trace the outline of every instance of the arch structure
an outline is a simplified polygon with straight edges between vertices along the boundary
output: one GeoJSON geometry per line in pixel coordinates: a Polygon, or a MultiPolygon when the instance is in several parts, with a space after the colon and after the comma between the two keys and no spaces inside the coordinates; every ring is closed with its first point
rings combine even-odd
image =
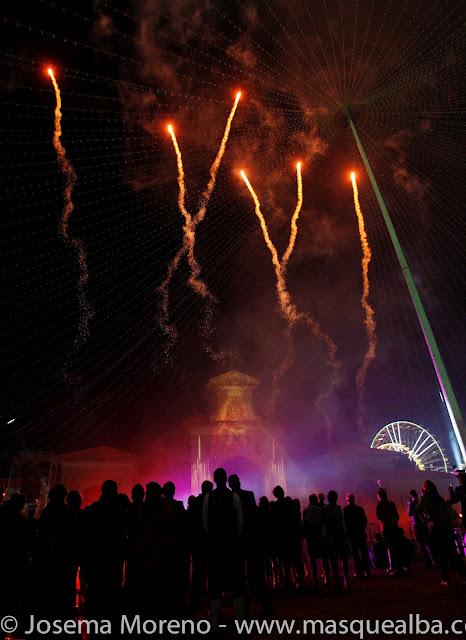
{"type": "Polygon", "coordinates": [[[397,452],[407,456],[415,465],[419,470],[424,471],[428,470],[435,471],[448,472],[449,468],[449,462],[440,444],[433,434],[423,427],[415,423],[408,421],[399,420],[388,424],[381,428],[372,440],[371,447],[381,450],[397,452]]]}

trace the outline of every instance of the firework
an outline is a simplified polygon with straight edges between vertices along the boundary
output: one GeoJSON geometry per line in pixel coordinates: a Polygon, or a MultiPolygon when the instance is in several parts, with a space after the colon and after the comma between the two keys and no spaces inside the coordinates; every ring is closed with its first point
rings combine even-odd
{"type": "MultiPolygon", "coordinates": [[[[367,377],[368,368],[375,357],[377,340],[376,337],[376,330],[375,311],[368,301],[370,290],[370,284],[368,271],[372,255],[365,228],[364,218],[362,212],[359,201],[358,190],[355,172],[351,172],[350,176],[352,184],[355,210],[357,216],[359,233],[362,250],[362,256],[361,263],[363,290],[361,298],[361,304],[364,314],[364,322],[368,343],[368,347],[360,367],[359,368],[356,377],[356,383],[359,396],[359,402],[360,414],[362,413],[364,389],[367,377]]],[[[360,415],[358,421],[360,430],[362,430],[362,416],[360,415]]]]}
{"type": "Polygon", "coordinates": [[[78,298],[80,310],[79,325],[79,332],[75,344],[76,349],[89,337],[89,321],[92,315],[92,311],[87,300],[86,289],[89,277],[86,252],[83,241],[72,236],[69,231],[69,223],[74,207],[72,196],[77,177],[73,166],[67,157],[61,139],[62,134],[61,123],[62,116],[61,107],[61,93],[53,70],[50,66],[47,71],[52,82],[55,93],[56,103],[55,109],[53,143],[57,156],[59,167],[65,179],[64,198],[64,205],[59,227],[62,236],[66,243],[72,247],[76,255],[79,266],[78,293],[78,298]]]}
{"type": "MultiPolygon", "coordinates": [[[[199,208],[194,218],[194,229],[204,219],[207,207],[215,186],[218,171],[220,167],[226,148],[232,124],[237,108],[241,96],[241,92],[237,92],[235,100],[227,121],[222,139],[216,156],[210,168],[210,179],[201,197],[199,208]]],[[[212,302],[212,296],[203,281],[199,279],[200,273],[200,267],[194,256],[195,240],[195,235],[194,233],[192,241],[189,245],[188,259],[191,269],[191,274],[188,282],[195,290],[200,295],[205,298],[210,298],[212,302]]]]}
{"type": "Polygon", "coordinates": [[[214,189],[216,181],[217,174],[225,152],[232,124],[237,108],[241,96],[241,92],[238,92],[228,118],[218,152],[210,168],[210,178],[206,188],[201,197],[201,200],[199,208],[195,216],[195,223],[197,224],[203,220],[205,215],[207,205],[214,189]]]}
{"type": "MultiPolygon", "coordinates": [[[[168,266],[167,275],[158,290],[161,295],[161,302],[160,306],[161,314],[160,323],[162,328],[169,338],[166,350],[167,355],[176,339],[176,330],[169,320],[169,285],[178,267],[182,257],[186,254],[190,270],[188,283],[199,296],[204,299],[206,307],[205,317],[201,328],[204,336],[207,341],[211,331],[214,304],[216,299],[204,281],[200,278],[201,268],[195,256],[196,228],[198,224],[204,220],[208,204],[214,190],[218,173],[226,148],[232,124],[242,92],[237,92],[234,103],[227,120],[221,142],[215,158],[210,168],[210,176],[209,181],[201,197],[199,207],[196,213],[193,217],[186,208],[185,199],[186,192],[185,179],[182,156],[174,130],[173,125],[169,124],[167,129],[172,141],[176,156],[178,172],[178,206],[184,219],[183,232],[183,244],[168,266]]],[[[222,358],[206,343],[205,348],[214,359],[222,358]]]]}
{"type": "Polygon", "coordinates": [[[185,198],[186,192],[184,170],[182,156],[174,130],[173,126],[169,123],[167,130],[171,138],[175,152],[177,161],[179,194],[178,195],[178,206],[185,220],[185,225],[192,226],[192,218],[185,205],[185,198]]]}
{"type": "Polygon", "coordinates": [[[291,365],[293,360],[293,351],[292,330],[296,324],[301,323],[307,325],[315,336],[325,344],[327,349],[327,356],[326,361],[332,372],[330,390],[319,395],[316,400],[316,408],[323,415],[327,430],[328,439],[331,443],[333,436],[333,425],[325,406],[327,401],[339,383],[339,374],[340,364],[336,357],[337,348],[333,341],[321,328],[319,324],[310,313],[300,311],[292,301],[286,283],[285,273],[287,262],[292,253],[297,235],[297,222],[303,201],[301,167],[301,163],[297,163],[298,201],[291,222],[290,239],[286,250],[281,261],[280,261],[276,247],[270,237],[266,221],[262,212],[259,199],[244,170],[239,171],[241,176],[246,185],[255,205],[255,213],[259,220],[265,242],[271,254],[276,280],[276,290],[281,312],[287,323],[285,334],[287,345],[287,352],[284,359],[273,373],[273,403],[275,403],[279,383],[281,378],[291,365]]]}
{"type": "Polygon", "coordinates": [[[303,189],[302,185],[301,162],[297,162],[296,168],[297,172],[297,204],[291,220],[289,242],[281,261],[283,270],[285,270],[290,257],[294,249],[295,244],[298,232],[298,228],[297,224],[303,201],[303,189]]]}

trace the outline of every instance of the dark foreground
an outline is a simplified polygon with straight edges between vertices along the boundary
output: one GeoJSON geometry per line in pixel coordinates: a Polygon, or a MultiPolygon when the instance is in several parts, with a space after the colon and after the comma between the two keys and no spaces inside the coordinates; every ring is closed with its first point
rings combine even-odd
{"type": "MultiPolygon", "coordinates": [[[[466,637],[466,591],[459,578],[455,577],[448,588],[440,587],[440,577],[437,571],[425,567],[420,562],[414,562],[405,576],[390,576],[383,571],[376,571],[368,578],[351,578],[349,588],[341,591],[326,590],[323,585],[317,589],[312,585],[307,585],[299,592],[274,591],[271,597],[272,611],[265,619],[257,603],[252,599],[249,620],[257,620],[257,625],[268,624],[260,630],[255,626],[239,634],[235,626],[233,606],[231,600],[227,598],[222,602],[222,629],[215,637],[228,639],[237,637],[268,638],[303,636],[325,638],[422,638],[466,637]],[[407,625],[407,633],[383,632],[374,632],[374,625],[367,631],[359,620],[383,621],[392,620],[395,628],[402,629],[402,623],[407,625]],[[336,626],[342,620],[356,621],[346,634],[336,626]],[[440,633],[437,625],[429,631],[424,620],[435,624],[434,620],[440,620],[444,626],[444,633],[440,633]],[[315,629],[310,622],[305,630],[305,620],[317,620],[315,629]],[[462,620],[455,627],[456,634],[451,627],[452,622],[462,620]],[[289,626],[279,628],[285,620],[289,626]],[[416,630],[416,618],[420,621],[416,630]],[[409,630],[410,618],[412,626],[409,630]]],[[[94,638],[192,637],[192,634],[145,634],[135,632],[130,634],[90,635],[94,638]]],[[[195,619],[208,618],[208,602],[205,594],[195,619]]],[[[33,637],[88,638],[86,633],[71,636],[47,634],[33,637]]],[[[18,633],[13,636],[4,636],[0,633],[0,638],[32,638],[18,633]]],[[[196,633],[194,637],[210,637],[196,633]]],[[[186,610],[182,617],[191,617],[186,610]]]]}
{"type": "MultiPolygon", "coordinates": [[[[349,590],[338,592],[326,592],[324,588],[316,592],[312,589],[305,590],[301,593],[275,593],[272,597],[274,612],[269,619],[286,620],[296,620],[293,631],[289,634],[285,627],[280,634],[276,629],[271,633],[254,631],[250,637],[278,637],[304,635],[302,621],[307,619],[322,620],[327,631],[324,635],[317,633],[313,635],[309,626],[306,635],[311,637],[336,638],[342,637],[353,638],[381,638],[390,637],[413,638],[429,638],[466,637],[466,591],[457,577],[451,581],[449,588],[441,587],[439,573],[417,562],[411,565],[409,573],[401,577],[392,577],[381,571],[375,571],[371,577],[366,579],[351,578],[349,590]],[[448,633],[438,634],[436,628],[426,632],[426,626],[419,622],[419,632],[402,634],[388,633],[365,633],[361,636],[356,626],[356,633],[344,634],[333,629],[330,621],[337,620],[404,620],[408,626],[410,613],[414,626],[416,613],[422,619],[431,621],[440,619],[447,629],[448,633]],[[454,620],[463,620],[463,624],[457,626],[458,636],[449,627],[454,620]]],[[[236,631],[229,628],[233,625],[233,609],[224,608],[224,617],[228,627],[225,637],[237,637],[236,631]]],[[[251,617],[260,616],[258,609],[253,605],[251,609],[251,617]]]]}

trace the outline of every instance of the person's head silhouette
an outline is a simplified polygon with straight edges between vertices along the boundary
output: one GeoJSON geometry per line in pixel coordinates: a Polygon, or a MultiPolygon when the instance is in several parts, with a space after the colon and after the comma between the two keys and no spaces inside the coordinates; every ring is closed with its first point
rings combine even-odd
{"type": "Polygon", "coordinates": [[[175,484],[171,481],[169,481],[164,484],[163,489],[163,495],[168,499],[173,499],[175,495],[176,489],[175,484]]]}
{"type": "Polygon", "coordinates": [[[202,495],[205,495],[209,493],[213,490],[213,483],[209,480],[205,480],[204,482],[203,480],[201,487],[201,491],[202,495]]]}
{"type": "Polygon", "coordinates": [[[162,488],[159,483],[155,482],[149,482],[146,486],[146,501],[151,503],[160,502],[162,495],[162,488]]]}
{"type": "Polygon", "coordinates": [[[428,495],[433,497],[437,497],[439,495],[437,487],[431,480],[425,480],[422,486],[422,494],[424,495],[428,495]]]}
{"type": "Polygon", "coordinates": [[[377,492],[377,497],[380,502],[383,502],[388,500],[388,496],[387,492],[383,487],[379,487],[378,491],[377,492]]]}
{"type": "Polygon", "coordinates": [[[67,495],[67,490],[63,484],[55,484],[50,490],[48,494],[48,500],[50,504],[64,504],[65,499],[67,495]]]}
{"type": "Polygon", "coordinates": [[[226,487],[227,483],[227,472],[222,468],[217,468],[214,472],[214,481],[217,486],[217,488],[222,488],[226,487]]]}
{"type": "Polygon", "coordinates": [[[273,490],[273,496],[278,500],[283,499],[285,495],[285,493],[283,489],[280,485],[277,485],[273,490]]]}
{"type": "Polygon", "coordinates": [[[337,492],[333,490],[330,490],[327,496],[328,502],[331,505],[335,505],[337,504],[338,496],[337,492]]]}
{"type": "Polygon", "coordinates": [[[240,480],[237,474],[231,474],[228,479],[228,483],[231,490],[236,492],[240,490],[241,486],[240,480]]]}
{"type": "Polygon", "coordinates": [[[76,490],[70,490],[67,495],[67,504],[70,509],[78,511],[81,508],[82,500],[80,493],[76,490]]]}
{"type": "Polygon", "coordinates": [[[101,490],[102,498],[115,498],[118,494],[118,487],[116,481],[112,480],[106,480],[102,485],[101,490]]]}
{"type": "Polygon", "coordinates": [[[133,488],[131,492],[131,497],[133,502],[143,502],[145,493],[144,488],[141,484],[136,484],[133,488]]]}

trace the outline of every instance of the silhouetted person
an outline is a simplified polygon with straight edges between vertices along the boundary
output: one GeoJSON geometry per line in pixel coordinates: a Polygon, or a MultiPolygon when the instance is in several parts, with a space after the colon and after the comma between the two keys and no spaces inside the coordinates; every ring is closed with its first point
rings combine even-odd
{"type": "Polygon", "coordinates": [[[213,483],[208,480],[204,480],[201,486],[201,493],[189,504],[188,513],[189,541],[190,539],[192,565],[191,582],[190,604],[193,611],[197,609],[201,595],[205,592],[207,579],[208,559],[207,534],[203,525],[203,503],[205,496],[213,490],[213,483]]]}
{"type": "Polygon", "coordinates": [[[31,546],[31,530],[29,522],[22,514],[25,504],[25,496],[18,494],[13,494],[9,499],[4,501],[0,508],[0,604],[2,612],[14,615],[20,612],[24,603],[24,590],[28,569],[28,563],[31,546]]]}
{"type": "Polygon", "coordinates": [[[128,530],[127,559],[125,581],[125,588],[128,598],[129,606],[133,609],[137,607],[139,591],[139,586],[143,579],[140,569],[142,563],[140,560],[141,553],[140,549],[141,545],[141,538],[143,526],[145,490],[143,485],[139,484],[134,485],[131,491],[131,502],[128,507],[128,530]]]}
{"type": "Polygon", "coordinates": [[[179,601],[177,605],[181,606],[181,601],[183,594],[188,591],[189,583],[189,543],[187,537],[187,525],[185,508],[182,501],[175,499],[176,486],[172,481],[168,481],[163,486],[162,490],[165,501],[172,509],[176,519],[177,525],[176,538],[177,550],[176,573],[177,593],[179,601]]]}
{"type": "Polygon", "coordinates": [[[69,509],[73,514],[77,515],[82,513],[81,509],[82,501],[81,494],[76,490],[70,490],[67,494],[66,499],[66,503],[69,509]]]}
{"type": "Polygon", "coordinates": [[[295,531],[294,514],[294,508],[291,500],[286,500],[283,488],[278,485],[272,490],[275,500],[271,505],[273,524],[274,548],[274,556],[277,558],[279,574],[283,575],[286,589],[291,587],[291,572],[294,555],[294,535],[295,531]]]}
{"type": "MultiPolygon", "coordinates": [[[[71,537],[72,563],[72,579],[73,589],[75,589],[78,571],[82,563],[83,555],[84,523],[84,513],[81,507],[82,501],[81,494],[76,490],[70,490],[67,495],[66,502],[71,518],[71,526],[72,530],[71,537]]],[[[85,583],[85,576],[83,570],[80,573],[80,579],[81,591],[85,583]]]]}
{"type": "Polygon", "coordinates": [[[369,576],[370,570],[366,530],[368,522],[365,510],[360,506],[356,504],[354,494],[350,493],[346,497],[347,504],[343,510],[346,536],[350,545],[352,555],[354,561],[356,574],[360,577],[369,576]]]}
{"type": "Polygon", "coordinates": [[[178,527],[175,514],[170,506],[162,497],[162,488],[157,482],[149,482],[146,488],[146,492],[142,525],[138,532],[138,536],[134,539],[131,556],[137,569],[135,573],[140,578],[134,586],[133,595],[138,593],[137,608],[148,613],[154,612],[172,615],[176,613],[179,605],[178,596],[178,582],[177,569],[178,565],[177,550],[177,537],[178,527]]]}
{"type": "Polygon", "coordinates": [[[292,557],[292,566],[294,570],[296,578],[296,587],[301,588],[304,586],[304,572],[303,549],[303,526],[301,516],[301,505],[299,499],[290,499],[291,501],[290,507],[291,511],[291,527],[292,545],[291,549],[292,557]]]}
{"type": "Polygon", "coordinates": [[[459,503],[461,504],[462,522],[464,527],[466,523],[466,472],[463,470],[457,470],[456,473],[458,480],[459,484],[456,488],[450,487],[450,503],[453,505],[459,503]]]}
{"type": "Polygon", "coordinates": [[[269,611],[270,606],[266,588],[265,575],[265,567],[262,553],[260,551],[260,540],[258,534],[258,518],[257,507],[254,492],[242,489],[240,480],[237,474],[231,474],[228,479],[228,483],[231,490],[239,496],[243,514],[243,527],[241,537],[241,541],[243,557],[246,563],[246,572],[250,588],[252,593],[257,599],[261,605],[264,611],[269,611]]]}
{"type": "Polygon", "coordinates": [[[399,517],[395,503],[388,499],[388,495],[385,489],[380,487],[377,492],[378,503],[376,509],[376,516],[381,523],[383,536],[388,548],[390,569],[394,572],[401,573],[401,567],[399,547],[400,538],[398,525],[399,517]]]}
{"type": "Polygon", "coordinates": [[[259,501],[257,513],[257,535],[259,542],[258,552],[262,559],[264,566],[265,580],[270,582],[273,587],[273,569],[272,565],[273,551],[273,523],[270,503],[266,496],[262,496],[259,501]]]}
{"type": "Polygon", "coordinates": [[[102,485],[100,498],[84,510],[84,522],[86,530],[85,549],[85,572],[87,584],[87,608],[93,615],[109,615],[117,611],[120,605],[124,556],[125,552],[127,515],[124,510],[122,501],[118,494],[117,482],[107,479],[102,485]]]}
{"type": "Polygon", "coordinates": [[[448,586],[449,580],[449,566],[450,564],[457,570],[464,581],[466,576],[461,560],[456,551],[452,526],[452,512],[451,508],[438,492],[436,485],[431,480],[427,480],[423,483],[422,490],[422,496],[417,510],[428,526],[430,535],[430,545],[433,556],[440,569],[442,578],[441,585],[448,586]]]}
{"type": "Polygon", "coordinates": [[[325,529],[325,510],[319,503],[318,497],[315,493],[309,496],[309,505],[303,510],[303,525],[304,533],[307,543],[313,577],[317,585],[318,581],[317,560],[321,560],[326,582],[328,583],[330,579],[330,571],[328,559],[328,553],[325,529]]]}
{"type": "Polygon", "coordinates": [[[388,548],[386,542],[385,542],[381,533],[376,533],[374,537],[374,542],[371,549],[374,566],[378,569],[389,569],[389,563],[388,548]]]}
{"type": "Polygon", "coordinates": [[[179,518],[180,523],[185,523],[183,519],[185,511],[184,506],[182,501],[175,499],[176,488],[174,483],[172,481],[168,481],[163,485],[162,492],[166,502],[171,506],[174,512],[177,519],[179,518]]]}
{"type": "Polygon", "coordinates": [[[429,535],[427,525],[423,520],[418,511],[419,499],[416,490],[412,489],[409,493],[408,504],[408,516],[410,519],[414,536],[419,545],[424,561],[427,566],[432,566],[432,558],[429,546],[429,535]]]}
{"type": "Polygon", "coordinates": [[[415,548],[411,540],[406,537],[403,528],[399,527],[399,543],[398,541],[399,548],[400,560],[400,564],[403,570],[407,570],[409,566],[412,561],[415,554],[415,548]]]}
{"type": "Polygon", "coordinates": [[[135,484],[137,485],[134,485],[131,491],[131,499],[132,503],[137,504],[143,504],[145,496],[145,491],[143,485],[139,483],[135,484]]]}
{"type": "Polygon", "coordinates": [[[75,564],[77,554],[73,515],[65,503],[67,492],[63,484],[57,484],[50,489],[48,496],[48,502],[40,517],[33,555],[34,595],[40,612],[64,615],[71,615],[75,605],[75,564]]]}
{"type": "Polygon", "coordinates": [[[254,532],[256,524],[257,507],[254,494],[252,491],[242,489],[240,480],[237,474],[231,474],[228,478],[228,484],[231,490],[239,496],[241,503],[243,514],[243,527],[242,534],[243,540],[248,541],[250,537],[254,532]]]}
{"type": "Polygon", "coordinates": [[[327,534],[327,539],[329,558],[336,587],[340,585],[339,574],[339,561],[341,561],[343,570],[345,584],[348,586],[348,580],[349,574],[347,550],[347,543],[345,533],[344,521],[342,508],[338,503],[338,496],[337,492],[332,490],[328,494],[328,504],[325,511],[325,523],[327,534]]]}
{"type": "Polygon", "coordinates": [[[131,502],[128,507],[128,526],[130,530],[136,526],[140,524],[142,517],[144,508],[144,504],[145,492],[143,485],[139,484],[135,484],[131,491],[131,502]]]}
{"type": "Polygon", "coordinates": [[[327,505],[326,506],[325,498],[325,494],[321,492],[321,493],[318,494],[318,502],[320,507],[324,509],[325,509],[327,505]]]}
{"type": "Polygon", "coordinates": [[[245,615],[245,590],[244,567],[241,550],[241,535],[243,527],[243,513],[239,496],[227,488],[227,474],[223,468],[217,468],[214,474],[215,489],[204,497],[203,506],[203,525],[208,537],[208,548],[209,552],[208,567],[208,577],[211,605],[212,627],[214,631],[218,630],[220,611],[220,597],[223,592],[231,591],[237,618],[242,619],[245,615]]]}

